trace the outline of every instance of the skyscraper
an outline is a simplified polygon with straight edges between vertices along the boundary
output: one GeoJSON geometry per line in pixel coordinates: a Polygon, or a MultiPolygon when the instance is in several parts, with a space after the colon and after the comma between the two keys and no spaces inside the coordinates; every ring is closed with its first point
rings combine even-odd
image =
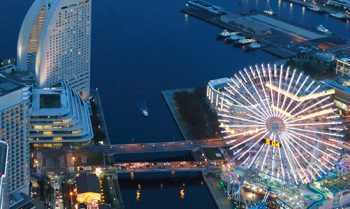
{"type": "Polygon", "coordinates": [[[5,141],[8,145],[8,164],[7,168],[8,190],[9,193],[15,192],[29,194],[30,169],[29,164],[30,155],[29,152],[29,129],[30,105],[30,88],[16,82],[0,76],[0,140],[5,141]]]}
{"type": "Polygon", "coordinates": [[[6,143],[7,142],[0,141],[0,209],[4,209],[8,208],[8,202],[7,183],[7,166],[8,162],[7,160],[8,152],[8,147],[6,143]]]}
{"type": "Polygon", "coordinates": [[[50,87],[59,83],[63,80],[74,90],[80,94],[83,98],[89,97],[90,85],[90,54],[91,32],[91,0],[35,0],[24,20],[19,35],[18,44],[17,63],[19,70],[26,71],[30,71],[36,76],[36,85],[39,87],[50,87]]]}

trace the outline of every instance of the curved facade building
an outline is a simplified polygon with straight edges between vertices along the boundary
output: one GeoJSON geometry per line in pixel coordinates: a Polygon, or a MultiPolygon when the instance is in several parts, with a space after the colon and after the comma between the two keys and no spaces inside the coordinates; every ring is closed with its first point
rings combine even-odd
{"type": "Polygon", "coordinates": [[[32,72],[36,78],[36,85],[39,87],[50,87],[59,83],[63,80],[67,83],[84,98],[89,97],[90,85],[90,62],[91,28],[91,0],[35,0],[24,20],[20,32],[18,42],[17,63],[19,70],[32,72]]]}
{"type": "Polygon", "coordinates": [[[32,112],[30,120],[30,142],[35,147],[40,147],[57,148],[66,145],[76,145],[80,146],[89,143],[93,137],[93,133],[90,115],[89,107],[86,101],[85,101],[65,83],[62,83],[62,86],[58,87],[39,89],[34,89],[32,95],[32,112]]]}

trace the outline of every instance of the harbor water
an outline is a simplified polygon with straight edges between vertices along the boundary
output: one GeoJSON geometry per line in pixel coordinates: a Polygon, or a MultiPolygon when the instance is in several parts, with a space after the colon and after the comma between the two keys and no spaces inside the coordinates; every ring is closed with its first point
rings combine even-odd
{"type": "MultiPolygon", "coordinates": [[[[215,38],[220,29],[203,21],[187,16],[179,11],[186,2],[182,0],[94,0],[93,4],[92,59],[92,86],[99,89],[101,99],[110,136],[112,143],[152,142],[181,140],[182,137],[161,95],[161,90],[205,86],[208,80],[232,75],[236,71],[245,66],[276,61],[278,58],[261,51],[245,52],[241,49],[227,45],[215,38]],[[147,106],[149,116],[145,117],[140,110],[140,101],[147,106]]],[[[197,209],[216,208],[213,199],[197,173],[190,174],[138,174],[131,181],[129,176],[121,177],[121,189],[126,209],[143,209],[150,208],[159,209],[168,208],[197,209]],[[141,187],[141,199],[136,201],[136,194],[139,183],[141,187]],[[181,198],[178,191],[185,183],[185,196],[181,198]]],[[[210,0],[210,2],[233,12],[246,12],[252,9],[264,10],[271,8],[280,16],[307,26],[312,27],[322,24],[337,35],[344,38],[350,38],[349,22],[341,21],[327,15],[320,15],[294,4],[280,0],[210,0]]],[[[17,38],[22,21],[33,0],[0,0],[0,16],[2,20],[2,29],[0,35],[0,57],[16,57],[17,38]]]]}

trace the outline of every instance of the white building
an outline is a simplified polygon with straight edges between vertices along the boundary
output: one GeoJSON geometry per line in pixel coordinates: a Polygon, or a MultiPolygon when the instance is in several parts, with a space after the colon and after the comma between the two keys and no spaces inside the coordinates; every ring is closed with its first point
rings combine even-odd
{"type": "Polygon", "coordinates": [[[9,193],[20,192],[28,195],[29,193],[30,170],[29,163],[30,156],[29,151],[29,127],[30,103],[30,88],[14,81],[0,76],[0,140],[4,141],[9,145],[8,156],[8,166],[7,170],[8,174],[8,188],[9,193]]]}
{"type": "Polygon", "coordinates": [[[84,98],[89,97],[90,85],[90,56],[91,34],[91,0],[35,0],[24,20],[20,32],[18,42],[17,63],[19,70],[32,72],[36,78],[36,83],[38,87],[50,87],[59,83],[63,80],[67,83],[84,98]]]}
{"type": "Polygon", "coordinates": [[[227,84],[229,80],[227,77],[223,78],[212,80],[209,81],[207,87],[207,97],[210,103],[215,107],[219,106],[220,103],[221,105],[222,95],[222,91],[227,84]]]}
{"type": "Polygon", "coordinates": [[[8,151],[8,147],[5,141],[0,141],[0,209],[7,209],[8,207],[8,202],[7,183],[7,168],[8,160],[7,162],[8,151]]]}
{"type": "Polygon", "coordinates": [[[32,95],[32,112],[30,120],[30,142],[35,147],[58,148],[65,145],[71,146],[76,145],[80,146],[89,143],[93,137],[93,133],[90,115],[89,107],[86,101],[85,101],[66,84],[62,83],[61,87],[56,87],[40,89],[34,89],[32,95]]]}

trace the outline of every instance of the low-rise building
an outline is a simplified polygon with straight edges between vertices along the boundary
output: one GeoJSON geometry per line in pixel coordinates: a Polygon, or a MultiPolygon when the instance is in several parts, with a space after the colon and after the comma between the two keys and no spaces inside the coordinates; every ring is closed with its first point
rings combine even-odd
{"type": "Polygon", "coordinates": [[[98,208],[98,206],[102,199],[102,196],[100,192],[100,182],[97,176],[93,174],[85,174],[78,176],[76,180],[77,194],[77,202],[80,204],[86,204],[88,209],[89,208],[98,208]]]}
{"type": "Polygon", "coordinates": [[[59,86],[50,88],[34,89],[32,95],[32,113],[30,119],[30,142],[35,147],[57,148],[68,145],[69,146],[83,146],[89,144],[93,137],[93,134],[89,104],[85,101],[71,88],[64,82],[59,86]]]}
{"type": "Polygon", "coordinates": [[[207,87],[207,97],[211,105],[212,105],[215,107],[217,107],[220,103],[222,101],[220,101],[223,88],[224,88],[227,83],[229,79],[225,77],[225,78],[216,79],[212,80],[209,81],[207,87]]]}
{"type": "Polygon", "coordinates": [[[336,73],[342,75],[347,74],[345,75],[350,75],[350,58],[340,58],[342,59],[338,59],[336,65],[336,73]]]}

